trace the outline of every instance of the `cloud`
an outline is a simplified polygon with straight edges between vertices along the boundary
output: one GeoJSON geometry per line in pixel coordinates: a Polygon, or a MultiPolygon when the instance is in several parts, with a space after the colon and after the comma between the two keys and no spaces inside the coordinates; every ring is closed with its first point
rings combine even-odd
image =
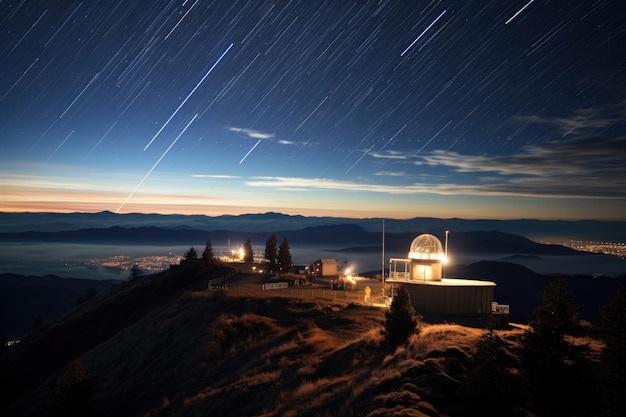
{"type": "Polygon", "coordinates": [[[402,171],[393,172],[389,171],[379,171],[373,174],[376,176],[396,177],[403,177],[407,175],[406,172],[402,171]]]}
{"type": "Polygon", "coordinates": [[[609,138],[605,137],[586,137],[560,142],[549,142],[541,146],[527,146],[516,154],[491,157],[468,155],[445,151],[436,151],[416,159],[415,164],[437,167],[443,166],[462,173],[483,172],[493,173],[497,175],[482,178],[483,188],[500,193],[507,191],[521,195],[554,195],[566,197],[625,198],[626,192],[626,137],[609,138]]]}
{"type": "Polygon", "coordinates": [[[244,128],[232,127],[228,127],[227,129],[234,132],[242,133],[251,138],[256,139],[269,139],[275,137],[275,133],[264,133],[254,130],[244,128]]]}
{"type": "Polygon", "coordinates": [[[549,142],[541,146],[531,145],[524,147],[520,153],[508,155],[487,157],[483,156],[463,155],[459,153],[439,150],[426,155],[417,156],[415,165],[445,166],[450,167],[459,172],[492,172],[504,175],[519,175],[545,177],[557,177],[566,175],[604,177],[611,178],[617,175],[626,175],[626,137],[609,138],[603,137],[586,137],[566,141],[554,142],[549,142]]]}
{"type": "MultiPolygon", "coordinates": [[[[407,195],[427,193],[443,195],[502,196],[512,197],[559,198],[626,199],[626,137],[611,138],[589,137],[560,142],[550,142],[542,146],[528,146],[516,154],[490,157],[461,154],[447,151],[436,151],[429,154],[411,156],[416,165],[447,168],[460,173],[491,173],[483,176],[463,175],[461,184],[450,181],[454,176],[429,176],[430,180],[403,184],[383,184],[361,183],[323,178],[277,177],[254,177],[246,181],[246,185],[253,187],[271,188],[279,190],[298,190],[302,191],[323,190],[380,193],[399,195],[407,195]]],[[[400,178],[409,178],[401,172],[380,171],[375,175],[400,178]]]]}
{"type": "Polygon", "coordinates": [[[535,179],[513,179],[505,182],[495,183],[459,184],[447,183],[437,184],[415,183],[404,185],[388,185],[359,183],[348,181],[342,181],[325,178],[273,177],[255,177],[244,182],[249,187],[270,188],[276,190],[305,192],[317,191],[362,192],[379,193],[393,195],[418,195],[422,194],[484,196],[499,197],[566,198],[617,199],[622,199],[626,198],[625,188],[604,187],[601,181],[590,180],[583,184],[570,181],[566,179],[555,179],[548,181],[539,181],[535,179]]]}
{"type": "Polygon", "coordinates": [[[381,152],[370,152],[368,155],[375,158],[382,159],[402,159],[402,160],[410,158],[414,153],[414,152],[409,153],[391,150],[385,150],[381,152]]]}
{"type": "Polygon", "coordinates": [[[575,135],[588,134],[606,129],[616,124],[624,122],[624,104],[620,103],[613,109],[598,108],[593,107],[578,109],[569,117],[564,117],[552,118],[536,116],[524,116],[518,118],[521,120],[556,127],[557,131],[564,136],[571,135],[575,135]]]}
{"type": "Polygon", "coordinates": [[[202,178],[223,179],[236,179],[241,177],[231,175],[221,174],[192,174],[191,177],[196,178],[202,178]]]}

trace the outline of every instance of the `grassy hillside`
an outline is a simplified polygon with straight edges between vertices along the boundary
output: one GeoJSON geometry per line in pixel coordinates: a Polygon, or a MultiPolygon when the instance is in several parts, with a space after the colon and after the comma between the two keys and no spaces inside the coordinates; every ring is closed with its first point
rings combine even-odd
{"type": "MultiPolygon", "coordinates": [[[[231,273],[225,265],[206,266],[199,262],[186,264],[177,269],[116,285],[103,294],[82,304],[59,320],[43,327],[0,355],[0,373],[4,390],[0,399],[0,414],[6,416],[31,416],[54,415],[55,399],[68,393],[62,390],[70,363],[78,359],[85,373],[88,388],[81,392],[99,416],[373,416],[394,415],[413,416],[468,415],[458,391],[467,379],[475,343],[486,331],[478,327],[422,322],[421,334],[412,336],[407,345],[396,349],[387,346],[381,333],[385,318],[383,309],[321,299],[300,299],[223,291],[205,291],[207,280],[231,273]]],[[[524,330],[513,327],[497,333],[505,342],[507,352],[512,352],[524,330]]]]}

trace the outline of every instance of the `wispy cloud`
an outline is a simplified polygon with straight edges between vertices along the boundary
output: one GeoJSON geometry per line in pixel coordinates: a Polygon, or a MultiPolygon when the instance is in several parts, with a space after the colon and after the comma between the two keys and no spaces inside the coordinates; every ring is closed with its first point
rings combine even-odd
{"type": "Polygon", "coordinates": [[[414,163],[418,165],[443,166],[462,173],[481,172],[497,174],[488,178],[483,178],[483,186],[493,191],[504,192],[506,187],[507,191],[524,195],[540,195],[619,198],[626,198],[626,137],[609,138],[605,137],[587,137],[559,142],[550,142],[541,146],[527,146],[519,153],[510,155],[489,157],[468,155],[444,151],[436,151],[428,155],[422,155],[414,163]]]}
{"type": "Polygon", "coordinates": [[[369,152],[369,156],[380,159],[408,159],[415,153],[413,152],[409,153],[391,150],[385,150],[381,152],[369,152]]]}
{"type": "Polygon", "coordinates": [[[402,171],[393,172],[389,171],[379,171],[373,174],[376,176],[389,177],[403,177],[407,175],[406,172],[402,171]]]}
{"type": "Polygon", "coordinates": [[[228,127],[227,129],[234,132],[241,133],[242,133],[247,136],[254,139],[269,139],[275,137],[275,133],[264,133],[254,130],[245,128],[233,127],[228,127]]]}
{"type": "MultiPolygon", "coordinates": [[[[298,190],[302,191],[323,190],[380,193],[399,195],[430,193],[444,195],[500,196],[519,197],[582,198],[625,199],[626,193],[626,137],[610,138],[589,137],[562,142],[551,142],[541,146],[528,146],[516,154],[491,157],[468,155],[445,151],[437,151],[419,156],[406,154],[403,159],[411,159],[417,165],[447,168],[455,172],[466,173],[491,173],[491,175],[479,176],[464,175],[461,183],[453,183],[450,177],[431,177],[429,181],[400,184],[374,184],[367,182],[361,183],[324,178],[278,177],[254,177],[244,182],[251,187],[272,188],[278,190],[298,190]]],[[[407,178],[403,172],[379,171],[376,176],[407,178]]]]}
{"type": "Polygon", "coordinates": [[[603,177],[609,178],[626,174],[626,137],[609,138],[605,137],[586,137],[566,141],[554,142],[549,142],[541,146],[532,145],[525,147],[520,153],[508,155],[487,157],[483,156],[463,155],[458,153],[439,150],[427,155],[420,156],[415,160],[416,165],[445,166],[450,167],[459,172],[492,172],[504,175],[520,175],[544,177],[556,177],[565,175],[603,177]]]}
{"type": "Polygon", "coordinates": [[[578,109],[569,117],[556,117],[552,118],[537,116],[520,116],[518,119],[532,123],[542,124],[554,127],[564,136],[573,135],[588,135],[601,132],[602,130],[610,127],[618,123],[624,123],[624,104],[620,103],[617,107],[611,109],[591,107],[578,109]]]}
{"type": "Polygon", "coordinates": [[[221,174],[192,174],[191,177],[196,178],[201,178],[222,179],[237,179],[241,177],[231,175],[221,174]]]}
{"type": "Polygon", "coordinates": [[[590,180],[581,184],[565,178],[557,178],[546,181],[535,179],[512,179],[504,182],[496,183],[457,184],[449,183],[434,184],[418,183],[403,185],[388,185],[359,183],[322,178],[273,177],[256,177],[244,182],[249,187],[269,188],[282,191],[296,191],[301,192],[322,190],[329,191],[382,193],[392,195],[416,195],[425,194],[448,195],[486,196],[497,197],[572,198],[613,199],[626,199],[625,181],[621,188],[605,187],[601,181],[590,180]]]}

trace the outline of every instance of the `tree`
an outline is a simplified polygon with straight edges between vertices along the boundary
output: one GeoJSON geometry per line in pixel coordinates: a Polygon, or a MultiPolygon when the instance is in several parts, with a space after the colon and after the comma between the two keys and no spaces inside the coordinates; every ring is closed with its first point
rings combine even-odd
{"type": "Polygon", "coordinates": [[[562,276],[557,275],[548,284],[544,291],[543,304],[532,310],[536,320],[530,322],[530,329],[524,333],[521,339],[519,355],[521,368],[531,395],[535,402],[539,414],[560,416],[591,412],[596,405],[597,394],[594,389],[592,366],[589,357],[590,350],[588,345],[573,344],[571,337],[581,334],[580,316],[583,309],[575,306],[573,294],[562,276]]]}
{"type": "Polygon", "coordinates": [[[284,238],[279,247],[277,258],[278,264],[282,272],[287,272],[291,269],[292,265],[292,260],[290,252],[289,243],[287,237],[284,238]]]}
{"type": "Polygon", "coordinates": [[[269,264],[269,270],[274,271],[276,270],[278,254],[277,256],[277,239],[274,233],[266,240],[265,255],[265,259],[267,259],[269,264]]]}
{"type": "Polygon", "coordinates": [[[202,260],[207,261],[211,261],[214,257],[214,255],[211,240],[207,239],[204,250],[203,249],[202,256],[202,260]]]}
{"type": "Polygon", "coordinates": [[[404,288],[400,286],[393,300],[389,310],[385,312],[385,327],[384,334],[387,341],[392,347],[396,347],[406,342],[411,335],[418,332],[418,326],[421,316],[416,313],[411,303],[409,292],[404,288]]]}
{"type": "Polygon", "coordinates": [[[616,293],[608,303],[602,307],[600,314],[601,318],[600,328],[604,346],[601,357],[602,364],[601,375],[601,382],[602,402],[606,416],[626,416],[626,295],[619,286],[616,293]]]}
{"type": "Polygon", "coordinates": [[[91,416],[95,414],[95,409],[93,401],[93,387],[87,376],[81,360],[75,360],[68,365],[65,382],[57,389],[52,406],[52,414],[57,416],[70,417],[77,416],[75,417],[91,416]]]}
{"type": "Polygon", "coordinates": [[[130,272],[130,280],[135,280],[143,276],[143,271],[138,267],[139,266],[135,264],[131,267],[130,272]]]}
{"type": "Polygon", "coordinates": [[[507,352],[505,343],[491,327],[477,342],[474,347],[471,366],[467,374],[467,378],[460,387],[460,396],[468,407],[466,411],[467,415],[476,416],[510,416],[519,415],[520,391],[518,380],[512,372],[515,362],[512,356],[507,352]]]}
{"type": "Polygon", "coordinates": [[[248,238],[245,242],[243,248],[243,257],[244,255],[243,261],[246,263],[252,263],[254,259],[253,251],[250,238],[248,238]]]}
{"type": "Polygon", "coordinates": [[[198,255],[197,252],[193,246],[191,248],[184,253],[184,259],[187,260],[194,260],[198,259],[198,255]]]}

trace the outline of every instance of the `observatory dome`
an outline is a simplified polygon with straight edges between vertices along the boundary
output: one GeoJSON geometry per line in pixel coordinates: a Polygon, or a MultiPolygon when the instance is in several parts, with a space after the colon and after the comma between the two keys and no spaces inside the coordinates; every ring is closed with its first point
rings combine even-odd
{"type": "Polygon", "coordinates": [[[422,234],[414,239],[411,244],[408,258],[412,259],[437,260],[444,260],[444,254],[441,242],[438,238],[431,234],[422,234]]]}

